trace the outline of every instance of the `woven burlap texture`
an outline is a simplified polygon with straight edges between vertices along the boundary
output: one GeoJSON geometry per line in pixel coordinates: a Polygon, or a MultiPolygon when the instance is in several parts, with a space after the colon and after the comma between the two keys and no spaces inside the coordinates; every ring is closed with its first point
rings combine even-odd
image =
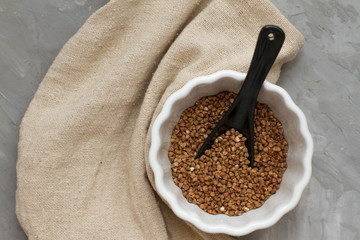
{"type": "Polygon", "coordinates": [[[175,216],[156,194],[153,175],[148,163],[148,152],[150,145],[150,128],[168,96],[194,77],[210,74],[219,70],[228,69],[246,72],[252,56],[259,31],[265,24],[274,24],[283,28],[286,34],[286,40],[279,56],[267,79],[276,83],[282,64],[294,58],[303,44],[303,37],[281,14],[270,2],[265,0],[233,1],[169,1],[165,0],[149,1],[111,1],[89,18],[85,24],[64,46],[41,83],[21,123],[18,151],[16,204],[16,213],[20,223],[29,239],[88,239],[182,239],[231,239],[223,234],[210,235],[199,231],[175,216]]]}

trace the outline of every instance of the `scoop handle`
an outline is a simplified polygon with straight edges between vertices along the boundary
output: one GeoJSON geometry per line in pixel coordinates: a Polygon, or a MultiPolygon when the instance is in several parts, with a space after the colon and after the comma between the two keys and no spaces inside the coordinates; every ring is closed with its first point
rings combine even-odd
{"type": "Polygon", "coordinates": [[[285,39],[285,34],[281,28],[273,25],[266,25],[260,31],[252,60],[245,80],[240,90],[238,95],[233,104],[234,108],[230,117],[232,124],[237,129],[242,129],[244,124],[249,120],[247,115],[252,112],[253,113],[259,92],[267,75],[279,53],[285,39]]]}

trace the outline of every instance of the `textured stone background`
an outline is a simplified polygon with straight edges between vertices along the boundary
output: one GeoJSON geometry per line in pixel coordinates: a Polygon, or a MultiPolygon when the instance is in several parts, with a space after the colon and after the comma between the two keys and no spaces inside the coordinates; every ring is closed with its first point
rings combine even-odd
{"type": "MultiPolygon", "coordinates": [[[[315,144],[312,179],[305,191],[299,205],[292,211],[286,215],[273,227],[255,232],[239,239],[255,239],[259,240],[272,239],[282,240],[327,239],[360,239],[360,183],[360,161],[356,158],[360,156],[360,18],[360,0],[312,0],[294,1],[273,0],[274,4],[305,36],[305,45],[296,59],[283,67],[279,85],[285,88],[304,112],[308,119],[309,125],[315,144]]],[[[14,195],[16,187],[16,157],[19,124],[26,109],[44,75],[63,45],[77,30],[92,13],[105,4],[108,0],[30,0],[26,1],[0,0],[0,239],[9,240],[27,239],[16,219],[14,195]]]]}

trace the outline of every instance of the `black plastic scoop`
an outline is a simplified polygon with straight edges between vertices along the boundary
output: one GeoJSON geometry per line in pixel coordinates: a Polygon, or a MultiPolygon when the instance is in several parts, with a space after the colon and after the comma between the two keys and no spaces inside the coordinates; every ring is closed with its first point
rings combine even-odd
{"type": "Polygon", "coordinates": [[[245,144],[249,152],[250,167],[253,167],[254,163],[254,111],[258,95],[264,81],[276,58],[282,46],[285,39],[285,34],[279,26],[267,25],[262,28],[259,34],[253,58],[245,80],[236,98],[228,110],[206,139],[195,157],[197,158],[201,157],[207,149],[211,148],[212,144],[214,143],[215,139],[227,131],[233,128],[243,134],[247,139],[245,144]]]}

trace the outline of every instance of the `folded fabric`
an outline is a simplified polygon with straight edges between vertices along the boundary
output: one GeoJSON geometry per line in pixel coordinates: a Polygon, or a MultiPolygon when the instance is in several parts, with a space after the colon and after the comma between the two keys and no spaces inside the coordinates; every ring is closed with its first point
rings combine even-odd
{"type": "Polygon", "coordinates": [[[194,77],[205,75],[224,69],[229,69],[246,72],[252,57],[258,33],[262,26],[272,24],[280,26],[286,32],[286,40],[279,56],[267,78],[274,84],[278,78],[282,64],[294,58],[303,44],[303,37],[279,12],[268,0],[170,1],[165,0],[147,1],[127,1],[113,0],[96,12],[68,42],[55,60],[38,89],[22,121],[18,149],[16,212],[20,222],[29,239],[218,239],[230,239],[229,236],[218,234],[212,235],[201,232],[175,216],[156,194],[153,175],[148,163],[151,126],[168,96],[194,77]]]}

